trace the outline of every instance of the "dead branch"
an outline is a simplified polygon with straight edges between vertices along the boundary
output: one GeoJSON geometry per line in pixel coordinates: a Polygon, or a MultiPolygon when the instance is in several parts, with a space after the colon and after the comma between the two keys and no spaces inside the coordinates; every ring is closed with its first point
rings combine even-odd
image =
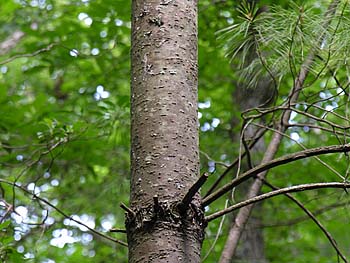
{"type": "Polygon", "coordinates": [[[204,173],[203,175],[199,177],[197,181],[193,184],[186,194],[182,200],[179,205],[179,207],[181,211],[185,211],[188,207],[196,193],[199,192],[199,191],[202,186],[207,180],[209,176],[209,174],[208,173],[204,173]]]}

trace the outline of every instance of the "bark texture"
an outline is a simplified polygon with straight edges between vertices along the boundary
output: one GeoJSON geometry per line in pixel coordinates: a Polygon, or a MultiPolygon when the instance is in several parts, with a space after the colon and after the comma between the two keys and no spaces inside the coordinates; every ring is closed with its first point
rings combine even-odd
{"type": "Polygon", "coordinates": [[[131,111],[132,119],[131,138],[131,207],[132,211],[128,213],[126,222],[129,250],[129,262],[200,262],[200,251],[203,237],[204,219],[198,194],[184,211],[178,204],[198,177],[199,171],[197,113],[197,0],[132,0],[132,50],[131,111]]]}

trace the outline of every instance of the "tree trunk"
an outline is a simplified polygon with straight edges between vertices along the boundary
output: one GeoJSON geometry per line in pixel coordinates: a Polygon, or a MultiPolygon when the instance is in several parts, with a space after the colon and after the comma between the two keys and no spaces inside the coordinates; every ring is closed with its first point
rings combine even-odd
{"type": "Polygon", "coordinates": [[[197,0],[132,0],[132,37],[131,66],[132,70],[131,89],[131,198],[130,203],[132,211],[128,211],[126,222],[129,250],[129,263],[144,262],[200,262],[200,253],[204,232],[204,218],[200,203],[200,198],[197,193],[186,210],[178,204],[197,179],[199,172],[197,110],[197,0]]]}

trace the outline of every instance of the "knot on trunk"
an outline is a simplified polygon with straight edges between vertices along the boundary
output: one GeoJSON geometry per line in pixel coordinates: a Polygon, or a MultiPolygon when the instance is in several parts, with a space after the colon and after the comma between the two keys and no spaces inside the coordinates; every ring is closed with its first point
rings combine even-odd
{"type": "Polygon", "coordinates": [[[126,228],[128,231],[128,235],[137,232],[153,232],[154,229],[162,227],[196,235],[198,235],[199,240],[203,240],[204,236],[204,230],[207,224],[204,217],[204,212],[201,206],[191,203],[185,211],[181,205],[183,203],[176,201],[158,201],[158,198],[154,198],[154,202],[146,205],[132,208],[133,213],[126,213],[126,228]]]}

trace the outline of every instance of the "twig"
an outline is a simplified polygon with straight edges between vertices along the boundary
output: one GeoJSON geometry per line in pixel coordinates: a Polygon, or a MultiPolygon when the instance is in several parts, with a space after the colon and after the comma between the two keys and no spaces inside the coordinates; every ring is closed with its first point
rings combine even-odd
{"type": "Polygon", "coordinates": [[[313,124],[313,123],[292,123],[288,124],[288,127],[303,127],[301,128],[308,127],[313,129],[317,129],[322,130],[327,132],[336,134],[337,135],[341,135],[345,137],[350,137],[350,134],[345,131],[346,130],[345,128],[343,132],[321,126],[313,124]]]}
{"type": "MultiPolygon", "coordinates": [[[[304,111],[298,109],[291,106],[295,106],[296,105],[291,103],[289,106],[280,106],[268,109],[262,110],[257,108],[255,109],[250,109],[253,110],[257,110],[259,114],[244,116],[244,119],[250,119],[254,118],[255,119],[260,118],[265,115],[279,110],[282,111],[293,111],[304,116],[319,122],[327,124],[332,127],[340,129],[345,130],[350,128],[350,126],[343,126],[339,125],[320,117],[318,117],[314,115],[304,111]]],[[[287,127],[289,123],[287,118],[286,121],[282,124],[287,127]]],[[[346,119],[343,115],[341,119],[346,119]]],[[[323,110],[327,113],[329,111],[323,110]]],[[[304,103],[299,103],[302,104],[304,103]]]]}
{"type": "Polygon", "coordinates": [[[5,60],[1,61],[0,60],[0,65],[2,65],[10,62],[16,59],[20,58],[29,57],[33,57],[41,53],[47,52],[51,50],[53,47],[58,45],[58,43],[52,43],[47,46],[32,53],[20,54],[13,56],[5,60]]]}
{"type": "Polygon", "coordinates": [[[213,161],[214,163],[225,167],[226,168],[227,168],[230,166],[228,165],[227,164],[223,162],[217,161],[212,158],[206,153],[204,151],[200,151],[200,154],[204,155],[209,161],[213,161]]]}
{"type": "MultiPolygon", "coordinates": [[[[258,224],[254,226],[257,228],[261,228],[280,227],[285,227],[294,225],[310,219],[311,218],[307,215],[305,215],[303,216],[297,217],[288,221],[275,223],[265,224],[258,224]]],[[[347,202],[338,203],[340,202],[338,202],[331,205],[326,206],[315,211],[313,213],[314,216],[320,215],[331,210],[336,209],[340,207],[342,207],[348,204],[349,204],[348,200],[347,202]]]]}
{"type": "Polygon", "coordinates": [[[135,217],[136,213],[131,209],[128,207],[123,203],[121,203],[120,206],[122,209],[126,211],[126,212],[134,217],[135,217]]]}
{"type": "MultiPolygon", "coordinates": [[[[214,248],[221,233],[223,225],[226,215],[224,215],[221,220],[219,225],[217,233],[215,237],[214,241],[206,254],[202,259],[201,262],[204,262],[208,257],[214,248]]],[[[228,200],[226,200],[225,204],[225,208],[227,208],[228,202],[228,200]]]]}
{"type": "Polygon", "coordinates": [[[159,200],[158,195],[154,195],[153,197],[154,207],[155,214],[156,216],[160,208],[159,200]]]}
{"type": "MultiPolygon", "coordinates": [[[[325,162],[321,160],[322,159],[317,156],[313,156],[317,161],[329,170],[340,178],[344,181],[345,181],[345,177],[341,175],[338,171],[331,166],[325,162]]],[[[287,134],[269,127],[267,129],[271,130],[272,131],[280,134],[284,137],[286,137],[291,140],[292,140],[302,148],[305,150],[307,150],[307,148],[301,143],[296,140],[295,140],[290,136],[287,134]]],[[[256,125],[260,127],[259,124],[255,123],[253,124],[256,125]]]]}
{"type": "MultiPolygon", "coordinates": [[[[317,156],[313,156],[314,160],[315,159],[324,166],[340,178],[344,181],[346,180],[344,176],[341,175],[338,171],[328,164],[322,160],[317,156]]],[[[268,127],[266,128],[276,133],[278,133],[285,137],[290,138],[288,139],[292,140],[302,148],[305,150],[307,150],[307,147],[306,147],[301,143],[296,140],[294,140],[291,136],[287,134],[272,128],[268,127]]],[[[261,126],[259,124],[253,123],[255,125],[259,127],[261,126]]]]}
{"type": "Polygon", "coordinates": [[[109,232],[116,233],[126,233],[126,230],[125,229],[113,228],[109,230],[109,232]]]}
{"type": "MultiPolygon", "coordinates": [[[[286,196],[300,207],[306,214],[320,229],[325,235],[333,247],[336,251],[339,256],[345,261],[343,262],[347,262],[347,260],[345,256],[341,253],[340,249],[339,249],[335,240],[332,236],[310,210],[309,210],[297,199],[290,194],[286,192],[285,196],[286,196]]],[[[268,182],[265,180],[263,180],[264,184],[276,191],[280,189],[272,185],[268,182]]]]}
{"type": "MultiPolygon", "coordinates": [[[[232,163],[219,177],[204,196],[204,198],[205,198],[211,194],[216,188],[222,180],[239,162],[241,158],[243,158],[246,154],[246,152],[243,152],[242,154],[235,159],[232,163]]],[[[249,149],[251,149],[256,143],[264,134],[266,132],[266,128],[265,128],[258,131],[256,137],[248,146],[249,149]]]]}
{"type": "Polygon", "coordinates": [[[4,203],[4,208],[6,208],[6,209],[5,213],[1,216],[0,220],[0,224],[3,223],[3,222],[7,217],[8,216],[12,213],[10,212],[15,212],[16,214],[18,213],[14,210],[12,205],[8,203],[4,200],[1,200],[2,203],[4,203]]]}

